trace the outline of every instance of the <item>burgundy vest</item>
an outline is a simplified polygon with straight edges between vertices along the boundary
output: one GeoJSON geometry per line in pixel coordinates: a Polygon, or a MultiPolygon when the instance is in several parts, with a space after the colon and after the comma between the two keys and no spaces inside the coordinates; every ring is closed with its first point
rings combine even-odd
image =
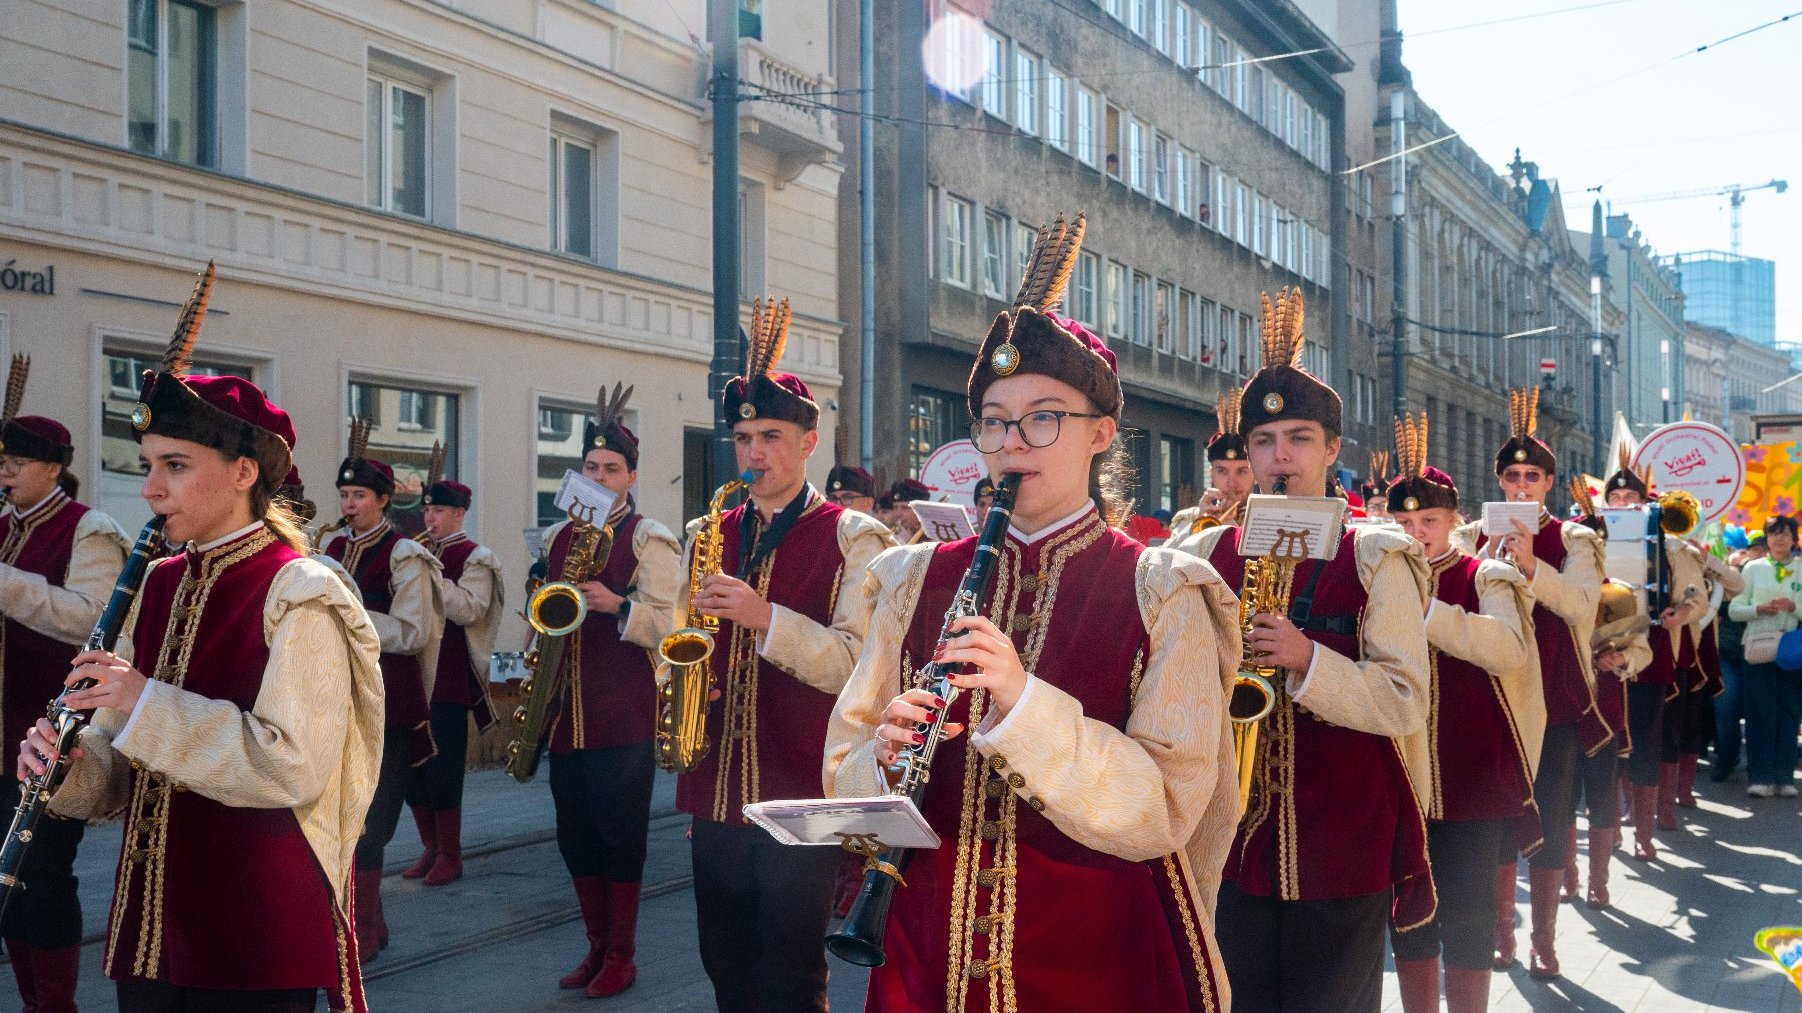
{"type": "MultiPolygon", "coordinates": [[[[707,731],[712,747],[695,770],[680,777],[677,794],[678,809],[697,818],[744,826],[743,805],[770,799],[818,798],[823,792],[821,769],[826,725],[836,698],[804,683],[756,654],[756,633],[722,619],[710,662],[714,683],[724,695],[709,705],[707,731]]],[[[844,559],[837,536],[841,507],[821,499],[808,487],[814,499],[759,568],[745,579],[772,604],[828,627],[842,580],[844,559]]],[[[725,573],[737,574],[741,551],[741,518],[747,505],[725,512],[722,523],[722,565],[725,573]]]]}
{"type": "MultiPolygon", "coordinates": [[[[1430,917],[1434,907],[1425,840],[1425,823],[1396,743],[1391,739],[1322,721],[1290,698],[1282,674],[1273,683],[1278,702],[1262,723],[1251,798],[1225,867],[1225,877],[1248,894],[1291,900],[1335,899],[1397,890],[1396,922],[1406,928],[1430,917]]],[[[1354,533],[1347,531],[1331,561],[1303,561],[1294,571],[1293,594],[1299,600],[1313,587],[1310,620],[1302,629],[1309,640],[1354,660],[1363,658],[1357,629],[1369,598],[1357,571],[1354,533]],[[1351,631],[1309,627],[1345,624],[1350,619],[1351,631]]],[[[1209,560],[1230,586],[1242,587],[1244,562],[1238,551],[1240,528],[1221,536],[1209,560]]]]}
{"type": "MultiPolygon", "coordinates": [[[[560,755],[576,749],[599,749],[640,744],[653,739],[656,701],[655,672],[652,653],[621,638],[619,616],[590,611],[581,626],[565,640],[561,665],[564,681],[549,713],[549,750],[560,755]]],[[[639,560],[633,550],[634,533],[643,518],[634,512],[616,528],[611,552],[597,579],[583,574],[582,579],[596,579],[616,594],[629,596],[639,560]]],[[[576,525],[566,525],[552,541],[549,553],[550,572],[561,574],[576,532],[576,525]]]]}
{"type": "MultiPolygon", "coordinates": [[[[427,742],[414,747],[414,764],[430,757],[429,726],[429,704],[425,693],[420,660],[416,655],[383,652],[379,657],[383,680],[386,729],[427,729],[427,742]],[[427,749],[424,756],[419,755],[421,747],[427,749]]],[[[388,613],[392,605],[392,552],[403,535],[391,528],[378,539],[364,547],[352,564],[345,564],[361,593],[365,609],[370,612],[388,613]]],[[[349,537],[339,537],[325,550],[332,559],[344,564],[350,544],[349,537]]]]}
{"type": "MultiPolygon", "coordinates": [[[[59,693],[79,647],[44,635],[6,617],[0,621],[1,665],[0,701],[3,741],[15,748],[32,725],[45,715],[46,705],[59,693]]],[[[0,519],[0,560],[22,571],[42,575],[50,586],[62,587],[72,556],[75,528],[90,508],[59,495],[57,499],[23,522],[10,513],[0,519]]]]}
{"type": "MultiPolygon", "coordinates": [[[[1584,674],[1575,633],[1568,623],[1543,604],[1536,603],[1532,613],[1549,726],[1579,723],[1592,708],[1594,699],[1584,674]]],[[[1539,564],[1561,569],[1568,555],[1563,535],[1563,522],[1547,517],[1534,536],[1533,553],[1539,564]]],[[[1487,545],[1487,535],[1478,538],[1478,548],[1487,545]]]]}
{"type": "MultiPolygon", "coordinates": [[[[1436,769],[1434,794],[1428,812],[1429,819],[1448,822],[1519,817],[1534,805],[1527,764],[1500,682],[1491,673],[1469,662],[1432,647],[1433,682],[1428,730],[1436,769]]],[[[1480,560],[1462,553],[1456,553],[1433,568],[1431,593],[1440,602],[1461,607],[1473,614],[1482,612],[1476,581],[1480,560]]]]}
{"type": "MultiPolygon", "coordinates": [[[[337,997],[344,975],[357,976],[329,883],[291,808],[258,809],[227,806],[147,769],[135,770],[105,961],[106,973],[114,979],[149,979],[183,987],[214,989],[285,989],[318,987],[337,997]]],[[[155,564],[143,589],[133,641],[139,667],[188,691],[250,711],[258,696],[270,654],[263,637],[264,606],[277,571],[300,556],[261,530],[201,555],[189,553],[155,564]],[[184,664],[181,658],[183,641],[192,646],[184,664]],[[199,607],[197,621],[186,612],[199,607]]]]}
{"type": "MultiPolygon", "coordinates": [[[[1008,768],[1005,755],[984,760],[963,737],[948,741],[936,754],[923,808],[944,846],[912,853],[890,913],[885,943],[890,961],[871,973],[867,1010],[885,1013],[929,1009],[1215,1010],[1220,994],[1185,879],[1175,858],[1134,861],[1094,851],[1068,837],[1038,811],[1030,779],[1008,768]]],[[[984,613],[1008,633],[1034,677],[1076,698],[1087,718],[1123,730],[1131,714],[1136,683],[1152,650],[1137,601],[1135,569],[1144,547],[1091,515],[1031,546],[1008,537],[984,613]]],[[[974,555],[975,538],[935,546],[898,662],[897,694],[934,653],[946,609],[974,555]]],[[[987,706],[986,694],[966,694],[952,704],[948,720],[975,727],[987,706]]]]}
{"type": "MultiPolygon", "coordinates": [[[[432,703],[471,708],[479,731],[485,729],[495,721],[485,691],[488,666],[487,659],[473,659],[467,635],[463,626],[446,619],[441,640],[432,703]]],[[[447,545],[429,544],[443,567],[443,577],[452,583],[459,581],[464,574],[468,560],[480,545],[465,537],[447,545]]]]}

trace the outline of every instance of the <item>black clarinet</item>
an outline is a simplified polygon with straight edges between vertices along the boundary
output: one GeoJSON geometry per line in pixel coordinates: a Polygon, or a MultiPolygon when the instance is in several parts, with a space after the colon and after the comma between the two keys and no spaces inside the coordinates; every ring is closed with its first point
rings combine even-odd
{"type": "MultiPolygon", "coordinates": [[[[907,858],[907,849],[864,850],[847,841],[847,848],[866,857],[864,881],[840,930],[826,937],[826,949],[841,959],[860,966],[877,967],[886,963],[882,942],[895,889],[901,882],[900,870],[907,858]]],[[[1000,482],[976,545],[974,556],[946,613],[937,645],[943,648],[960,635],[949,629],[958,619],[979,614],[980,603],[992,582],[1021,475],[1010,472],[1000,482]]],[[[947,713],[962,691],[950,682],[957,666],[935,662],[929,664],[916,675],[915,685],[945,701],[946,706],[916,728],[926,740],[922,744],[903,746],[893,770],[898,776],[889,794],[909,797],[917,807],[922,804],[933,758],[942,739],[947,713]]]]}
{"type": "MultiPolygon", "coordinates": [[[[19,876],[25,857],[49,801],[68,771],[69,755],[87,718],[64,704],[68,693],[92,687],[96,681],[85,679],[65,689],[48,705],[47,716],[56,732],[55,759],[48,762],[45,774],[30,776],[22,786],[22,796],[14,818],[0,848],[0,919],[17,891],[25,887],[19,876]]],[[[162,552],[164,517],[156,516],[143,528],[122,569],[105,608],[81,651],[112,651],[145,578],[149,562],[162,552]]]]}

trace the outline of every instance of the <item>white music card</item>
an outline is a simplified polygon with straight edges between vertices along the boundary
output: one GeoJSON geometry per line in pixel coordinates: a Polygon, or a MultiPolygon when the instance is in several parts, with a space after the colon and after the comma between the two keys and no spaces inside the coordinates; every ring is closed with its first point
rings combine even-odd
{"type": "Polygon", "coordinates": [[[922,534],[926,540],[947,542],[973,537],[976,533],[969,509],[959,503],[916,501],[909,505],[920,522],[922,534]]]}
{"type": "Polygon", "coordinates": [[[1516,533],[1515,521],[1521,522],[1531,531],[1537,531],[1539,517],[1543,508],[1539,503],[1528,501],[1490,501],[1483,504],[1482,533],[1493,539],[1516,533]]]}
{"type": "Polygon", "coordinates": [[[545,533],[548,529],[544,527],[529,527],[522,529],[530,558],[534,560],[544,559],[546,550],[545,533]]]}
{"type": "Polygon", "coordinates": [[[843,845],[847,839],[859,838],[881,847],[936,849],[942,842],[911,800],[904,796],[885,795],[862,798],[765,801],[747,805],[742,809],[747,820],[765,829],[780,843],[787,845],[843,845]]]}
{"type": "Polygon", "coordinates": [[[1255,494],[1249,497],[1239,545],[1240,554],[1247,557],[1280,556],[1287,558],[1329,560],[1336,554],[1344,527],[1347,508],[1346,501],[1337,497],[1305,497],[1255,494]]]}
{"type": "Polygon", "coordinates": [[[604,523],[611,514],[617,498],[615,494],[604,486],[574,470],[566,470],[555,503],[557,509],[569,513],[576,518],[597,527],[604,523]]]}

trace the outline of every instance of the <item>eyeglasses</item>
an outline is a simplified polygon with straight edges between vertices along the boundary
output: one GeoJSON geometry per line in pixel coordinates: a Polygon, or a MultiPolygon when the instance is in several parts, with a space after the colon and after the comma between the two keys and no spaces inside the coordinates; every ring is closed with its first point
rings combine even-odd
{"type": "Polygon", "coordinates": [[[999,452],[1004,446],[1008,430],[1015,428],[1028,447],[1041,448],[1053,445],[1060,435],[1062,420],[1067,417],[1097,419],[1102,415],[1069,411],[1040,410],[1030,413],[1020,419],[982,418],[970,425],[970,439],[980,453],[988,454],[999,452]]]}
{"type": "Polygon", "coordinates": [[[839,491],[831,494],[829,498],[834,502],[841,505],[846,505],[865,498],[869,498],[866,494],[853,491],[839,491]]]}
{"type": "Polygon", "coordinates": [[[28,464],[32,463],[32,459],[8,455],[0,457],[0,473],[16,473],[28,464]]]}

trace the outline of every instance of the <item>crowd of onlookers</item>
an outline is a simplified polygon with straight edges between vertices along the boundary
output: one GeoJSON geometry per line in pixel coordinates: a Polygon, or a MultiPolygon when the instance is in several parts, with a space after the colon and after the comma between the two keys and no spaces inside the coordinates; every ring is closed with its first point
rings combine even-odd
{"type": "Polygon", "coordinates": [[[1730,564],[1740,569],[1747,585],[1721,614],[1720,641],[1724,689],[1714,700],[1716,727],[1711,780],[1726,781],[1743,764],[1747,773],[1749,797],[1796,797],[1795,773],[1798,760],[1798,732],[1802,725],[1802,643],[1797,606],[1802,605],[1802,558],[1796,555],[1798,524],[1793,516],[1772,517],[1762,530],[1748,535],[1729,529],[1730,564]],[[1783,634],[1774,661],[1748,663],[1744,644],[1761,632],[1783,634]]]}

